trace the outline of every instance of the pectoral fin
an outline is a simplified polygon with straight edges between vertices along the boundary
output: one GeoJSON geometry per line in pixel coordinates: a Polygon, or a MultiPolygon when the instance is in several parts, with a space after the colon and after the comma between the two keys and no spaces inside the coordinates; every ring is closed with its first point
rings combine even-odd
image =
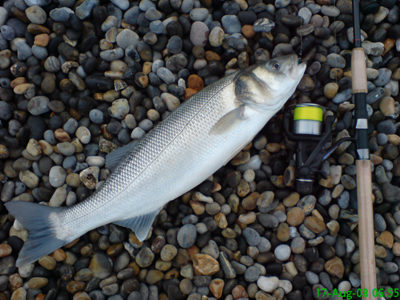
{"type": "Polygon", "coordinates": [[[237,126],[241,124],[242,121],[247,119],[244,113],[245,111],[245,106],[242,105],[223,116],[211,129],[209,133],[213,135],[219,135],[224,134],[232,130],[237,126]]]}
{"type": "Polygon", "coordinates": [[[106,168],[111,170],[112,172],[116,167],[127,154],[137,145],[139,140],[132,142],[125,146],[117,149],[113,151],[106,156],[106,168]]]}
{"type": "Polygon", "coordinates": [[[142,241],[146,238],[154,221],[156,217],[159,213],[162,208],[160,208],[150,213],[132,218],[113,222],[114,224],[128,228],[135,232],[136,235],[139,240],[142,241]]]}

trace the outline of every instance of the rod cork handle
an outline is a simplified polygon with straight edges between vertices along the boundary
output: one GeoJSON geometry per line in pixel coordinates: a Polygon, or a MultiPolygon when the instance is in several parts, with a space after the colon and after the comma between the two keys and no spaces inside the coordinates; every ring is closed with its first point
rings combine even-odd
{"type": "Polygon", "coordinates": [[[371,182],[371,162],[368,160],[356,160],[357,177],[358,211],[359,220],[358,218],[359,245],[361,274],[361,290],[367,289],[369,296],[361,298],[364,300],[376,300],[377,297],[372,296],[377,294],[377,289],[375,259],[375,252],[373,218],[372,189],[370,184],[366,184],[371,182]]]}
{"type": "Polygon", "coordinates": [[[367,85],[367,77],[366,68],[365,53],[363,48],[354,48],[352,52],[352,63],[351,67],[352,81],[353,92],[354,94],[359,93],[366,93],[368,92],[367,85]],[[357,74],[356,76],[354,75],[357,74]]]}

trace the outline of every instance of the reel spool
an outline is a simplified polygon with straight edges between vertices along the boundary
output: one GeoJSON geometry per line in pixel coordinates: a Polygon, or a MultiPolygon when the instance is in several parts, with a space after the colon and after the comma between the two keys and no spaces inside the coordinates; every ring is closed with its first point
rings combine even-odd
{"type": "Polygon", "coordinates": [[[315,135],[321,135],[322,130],[323,114],[323,109],[320,105],[312,104],[305,103],[307,104],[300,104],[295,106],[294,113],[294,133],[300,135],[308,135],[306,134],[315,135]]]}
{"type": "MultiPolygon", "coordinates": [[[[352,138],[345,138],[340,140],[328,148],[327,145],[331,140],[333,132],[334,134],[333,126],[336,115],[327,117],[325,127],[324,124],[324,107],[311,103],[305,103],[294,105],[294,111],[290,110],[285,111],[284,118],[284,128],[288,139],[297,143],[296,160],[296,189],[299,194],[304,195],[312,193],[315,181],[318,174],[327,180],[327,174],[321,171],[321,164],[338,148],[341,143],[355,140],[352,138]]],[[[343,130],[341,122],[336,125],[335,131],[339,131],[343,130]]]]}

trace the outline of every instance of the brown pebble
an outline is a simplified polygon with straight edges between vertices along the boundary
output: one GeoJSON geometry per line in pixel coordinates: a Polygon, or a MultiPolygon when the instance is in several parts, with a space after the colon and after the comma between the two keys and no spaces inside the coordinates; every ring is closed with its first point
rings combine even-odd
{"type": "Polygon", "coordinates": [[[24,77],[19,77],[10,82],[10,87],[13,88],[14,88],[22,84],[26,84],[27,83],[27,79],[24,77]]]}
{"type": "Polygon", "coordinates": [[[257,200],[260,195],[258,192],[251,192],[247,197],[242,200],[242,204],[241,202],[243,208],[250,211],[255,209],[257,206],[257,200]]]}
{"type": "Polygon", "coordinates": [[[384,231],[377,237],[376,242],[382,245],[387,248],[391,249],[393,246],[394,242],[394,238],[392,233],[388,231],[384,231]]]}
{"type": "Polygon", "coordinates": [[[304,210],[298,207],[294,207],[292,208],[291,208],[287,215],[287,220],[288,224],[292,226],[296,226],[300,225],[304,221],[305,215],[304,210]]]}
{"type": "Polygon", "coordinates": [[[203,203],[196,201],[191,200],[190,199],[189,204],[193,210],[196,215],[202,215],[205,211],[205,205],[203,203]]]}
{"type": "Polygon", "coordinates": [[[223,213],[219,212],[221,213],[216,214],[214,217],[214,218],[217,222],[219,227],[220,228],[222,229],[227,228],[228,224],[226,217],[223,213]]]}
{"type": "Polygon", "coordinates": [[[266,149],[268,152],[275,153],[280,151],[281,149],[281,148],[280,144],[276,143],[268,143],[266,147],[266,149]]]}
{"type": "Polygon", "coordinates": [[[239,197],[245,197],[250,191],[250,186],[248,182],[246,180],[242,179],[241,180],[237,188],[237,193],[239,197]]]}
{"type": "Polygon", "coordinates": [[[325,270],[331,275],[336,277],[340,279],[343,278],[344,272],[345,270],[343,262],[340,258],[335,256],[335,257],[329,260],[325,263],[325,270]]]}
{"type": "Polygon", "coordinates": [[[193,89],[197,91],[199,91],[203,89],[204,87],[204,83],[203,79],[199,76],[195,74],[193,74],[189,76],[187,81],[188,87],[189,88],[193,89]]]}
{"type": "Polygon", "coordinates": [[[27,291],[22,287],[19,288],[13,292],[12,297],[11,295],[11,300],[25,300],[27,295],[27,291]]]}
{"type": "Polygon", "coordinates": [[[44,33],[45,34],[40,34],[35,36],[34,43],[34,45],[42,47],[46,47],[48,44],[50,40],[50,36],[49,35],[44,33]]]}
{"type": "Polygon", "coordinates": [[[399,242],[395,242],[393,245],[393,246],[392,250],[394,255],[396,256],[400,256],[400,244],[399,242]]]}
{"type": "Polygon", "coordinates": [[[198,92],[197,90],[191,88],[187,88],[185,91],[185,98],[186,100],[190,98],[192,96],[198,92]]]}
{"type": "Polygon", "coordinates": [[[66,288],[69,293],[73,294],[79,291],[85,290],[86,284],[85,282],[76,281],[72,281],[68,283],[67,288],[66,288]]]}
{"type": "Polygon", "coordinates": [[[245,37],[250,39],[254,37],[256,33],[255,32],[252,25],[244,25],[241,30],[243,34],[245,37]]]}
{"type": "Polygon", "coordinates": [[[56,262],[54,258],[48,255],[47,255],[40,257],[39,261],[38,261],[41,266],[48,270],[53,270],[56,266],[56,262]]]}
{"type": "Polygon", "coordinates": [[[70,142],[71,140],[71,139],[68,133],[62,129],[60,128],[54,131],[55,138],[60,141],[65,142],[70,142]]]}
{"type": "Polygon", "coordinates": [[[231,164],[234,166],[236,166],[244,164],[250,161],[251,156],[249,151],[241,151],[231,160],[231,164]]]}
{"type": "Polygon", "coordinates": [[[216,53],[212,51],[207,51],[206,50],[205,55],[206,60],[211,61],[215,61],[213,60],[220,61],[221,59],[221,57],[216,53]]]}
{"type": "Polygon", "coordinates": [[[28,25],[27,30],[30,34],[36,35],[45,33],[46,34],[50,34],[51,32],[47,27],[40,25],[31,23],[31,24],[28,25]]]}
{"type": "Polygon", "coordinates": [[[24,282],[20,275],[18,274],[14,274],[9,277],[9,279],[11,292],[13,292],[19,288],[23,286],[24,282]]]}
{"type": "Polygon", "coordinates": [[[85,292],[78,292],[73,296],[73,300],[89,300],[91,299],[87,293],[85,292]]]}
{"type": "Polygon", "coordinates": [[[12,248],[7,244],[0,244],[0,258],[6,257],[7,256],[11,254],[12,252],[12,248]]]}
{"type": "Polygon", "coordinates": [[[82,247],[80,253],[81,251],[81,255],[85,257],[90,256],[93,252],[93,245],[90,243],[82,247]]]}
{"type": "Polygon", "coordinates": [[[29,280],[28,285],[30,289],[39,289],[47,285],[48,283],[48,279],[43,277],[34,277],[29,280]]]}
{"type": "Polygon", "coordinates": [[[267,165],[272,161],[272,157],[270,153],[266,150],[264,149],[260,151],[259,155],[262,162],[267,165]]]}
{"type": "Polygon", "coordinates": [[[283,199],[283,204],[287,207],[291,207],[295,206],[300,199],[300,194],[297,193],[297,192],[293,192],[283,199]]]}
{"type": "Polygon", "coordinates": [[[244,287],[240,285],[238,285],[234,287],[232,291],[232,295],[234,300],[241,298],[247,299],[248,297],[248,295],[244,287]]]}
{"type": "Polygon", "coordinates": [[[326,228],[324,221],[314,216],[310,216],[305,218],[304,225],[313,232],[317,234],[318,234],[325,230],[326,228]]]}
{"type": "Polygon", "coordinates": [[[219,262],[207,254],[197,254],[194,256],[193,263],[193,267],[196,274],[197,275],[212,275],[216,273],[220,270],[220,267],[219,262]]]}
{"type": "Polygon", "coordinates": [[[384,46],[384,50],[382,54],[381,55],[381,56],[385,56],[385,54],[389,52],[391,50],[392,50],[396,43],[396,40],[394,39],[388,38],[383,42],[384,46]]]}
{"type": "Polygon", "coordinates": [[[287,223],[282,223],[278,226],[277,233],[277,237],[280,241],[285,242],[289,240],[290,236],[289,227],[287,223]]]}
{"type": "Polygon", "coordinates": [[[45,300],[46,296],[46,295],[41,293],[37,295],[35,299],[36,300],[45,300]]]}
{"type": "Polygon", "coordinates": [[[35,88],[36,87],[32,84],[28,83],[22,83],[24,84],[20,84],[15,87],[13,91],[15,92],[13,93],[20,95],[24,94],[27,90],[31,88],[35,88]]]}

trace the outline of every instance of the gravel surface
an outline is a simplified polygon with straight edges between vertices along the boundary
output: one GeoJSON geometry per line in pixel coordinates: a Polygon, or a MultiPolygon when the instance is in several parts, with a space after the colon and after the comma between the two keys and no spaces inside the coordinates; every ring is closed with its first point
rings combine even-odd
{"type": "MultiPolygon", "coordinates": [[[[282,125],[282,113],[277,114],[248,146],[219,171],[193,190],[166,205],[154,222],[152,233],[142,244],[129,229],[113,225],[107,225],[87,233],[80,239],[31,264],[16,269],[15,261],[28,233],[5,209],[4,203],[10,201],[31,201],[53,206],[70,206],[87,198],[109,177],[110,171],[105,166],[105,156],[112,151],[142,137],[188,98],[225,75],[259,62],[291,53],[300,54],[308,67],[294,97],[287,104],[311,102],[320,104],[337,113],[345,128],[333,140],[354,136],[354,124],[350,66],[353,43],[352,4],[350,0],[233,0],[144,0],[140,2],[123,0],[6,0],[0,9],[0,300],[73,300],[240,299],[274,300],[345,299],[339,296],[323,296],[322,290],[346,292],[360,289],[355,159],[356,155],[354,144],[344,142],[321,167],[327,178],[316,181],[315,190],[311,195],[299,195],[295,190],[293,153],[296,145],[286,139],[282,125]]],[[[367,56],[369,131],[373,181],[375,250],[378,286],[386,291],[385,299],[400,299],[390,295],[389,289],[400,289],[400,132],[399,113],[400,47],[399,0],[361,1],[362,46],[367,56]]]]}

